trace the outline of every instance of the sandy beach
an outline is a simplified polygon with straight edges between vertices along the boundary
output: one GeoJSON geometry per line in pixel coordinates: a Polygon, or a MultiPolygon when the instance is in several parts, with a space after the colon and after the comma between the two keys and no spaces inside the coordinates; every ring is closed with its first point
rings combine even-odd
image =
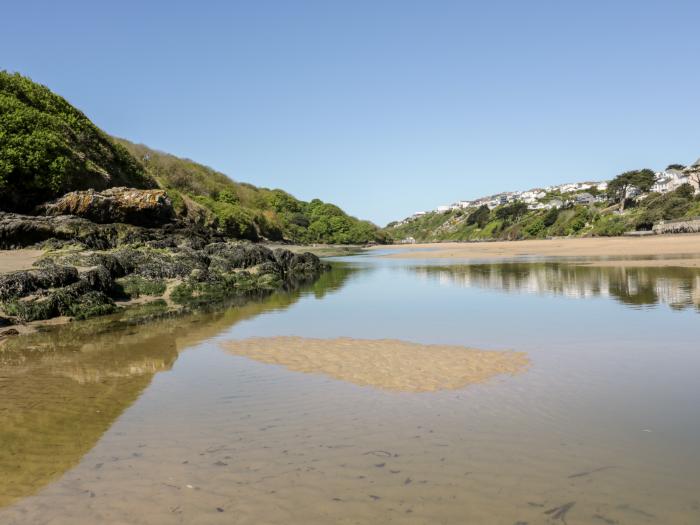
{"type": "Polygon", "coordinates": [[[633,237],[582,238],[566,239],[486,242],[472,243],[433,243],[391,246],[399,252],[384,256],[389,258],[408,259],[496,259],[528,256],[541,257],[610,257],[618,260],[604,261],[605,265],[665,266],[700,267],[700,235],[687,234],[685,235],[653,236],[637,238],[633,237]]]}
{"type": "Polygon", "coordinates": [[[223,346],[229,353],[250,358],[264,363],[281,365],[293,371],[324,374],[331,377],[363,386],[370,386],[384,390],[408,392],[427,392],[461,388],[470,384],[483,382],[499,374],[515,374],[525,369],[529,362],[525,354],[511,351],[481,351],[460,346],[440,345],[426,345],[388,339],[374,340],[347,338],[325,339],[313,339],[297,337],[262,337],[224,342],[223,346]]]}
{"type": "Polygon", "coordinates": [[[0,250],[0,273],[4,273],[9,272],[30,269],[35,261],[39,259],[44,252],[43,250],[23,249],[17,250],[0,250]]]}

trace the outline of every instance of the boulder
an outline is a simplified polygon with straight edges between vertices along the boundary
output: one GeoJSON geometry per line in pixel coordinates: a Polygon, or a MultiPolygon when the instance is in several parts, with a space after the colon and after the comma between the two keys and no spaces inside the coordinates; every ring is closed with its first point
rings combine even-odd
{"type": "Polygon", "coordinates": [[[122,187],[113,187],[100,192],[92,190],[70,192],[52,202],[41,205],[37,210],[42,214],[50,216],[70,215],[80,217],[101,224],[122,223],[150,227],[157,226],[173,221],[175,214],[172,204],[165,191],[157,189],[145,190],[122,187]]]}
{"type": "Polygon", "coordinates": [[[54,265],[49,265],[41,269],[20,271],[0,275],[0,301],[6,301],[27,296],[38,290],[61,287],[71,284],[78,281],[78,270],[72,266],[54,265]]]}

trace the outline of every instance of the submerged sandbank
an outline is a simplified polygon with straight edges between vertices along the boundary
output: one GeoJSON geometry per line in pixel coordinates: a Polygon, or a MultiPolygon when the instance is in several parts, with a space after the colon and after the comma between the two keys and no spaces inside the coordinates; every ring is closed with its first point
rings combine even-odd
{"type": "Polygon", "coordinates": [[[392,391],[415,392],[431,392],[441,390],[458,389],[470,384],[483,382],[497,375],[506,374],[514,375],[524,370],[530,362],[524,353],[508,351],[485,351],[450,345],[427,345],[387,339],[374,340],[347,338],[325,339],[314,339],[298,337],[260,337],[221,343],[229,353],[250,358],[264,363],[282,365],[293,371],[324,374],[333,378],[364,386],[369,386],[392,391]]]}
{"type": "Polygon", "coordinates": [[[632,265],[638,263],[646,266],[697,267],[700,261],[700,234],[686,234],[643,237],[620,237],[511,241],[455,243],[433,243],[391,246],[400,251],[384,256],[389,258],[412,259],[493,259],[517,257],[609,257],[619,259],[605,262],[609,265],[632,265]]]}

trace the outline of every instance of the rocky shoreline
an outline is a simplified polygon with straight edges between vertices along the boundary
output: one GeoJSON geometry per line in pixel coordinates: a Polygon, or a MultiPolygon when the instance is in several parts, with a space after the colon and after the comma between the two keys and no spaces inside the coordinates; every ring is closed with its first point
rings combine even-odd
{"type": "Polygon", "coordinates": [[[134,304],[154,304],[164,312],[180,311],[222,303],[234,298],[258,297],[280,289],[290,289],[316,278],[328,267],[311,253],[294,253],[283,248],[271,249],[255,243],[226,240],[216,229],[175,218],[169,211],[170,203],[164,195],[149,195],[159,190],[118,189],[106,192],[75,192],[83,195],[67,196],[44,207],[44,215],[24,215],[0,212],[0,249],[39,248],[47,250],[29,269],[0,274],[0,339],[21,333],[21,327],[57,318],[82,319],[109,314],[134,304]],[[110,217],[118,219],[109,223],[110,217]]]}

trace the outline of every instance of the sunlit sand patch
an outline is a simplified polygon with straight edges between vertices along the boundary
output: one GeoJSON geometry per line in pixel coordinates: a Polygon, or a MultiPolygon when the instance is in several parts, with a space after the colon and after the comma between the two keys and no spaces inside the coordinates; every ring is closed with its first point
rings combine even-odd
{"type": "Polygon", "coordinates": [[[363,386],[369,386],[392,391],[417,392],[431,392],[441,390],[458,389],[470,384],[483,382],[497,375],[506,374],[514,375],[524,370],[530,362],[524,353],[508,351],[481,351],[460,346],[440,345],[427,345],[387,339],[375,340],[347,338],[327,339],[313,339],[298,337],[262,337],[222,342],[225,349],[232,354],[247,357],[264,363],[282,365],[293,371],[324,374],[334,378],[363,386]]]}

